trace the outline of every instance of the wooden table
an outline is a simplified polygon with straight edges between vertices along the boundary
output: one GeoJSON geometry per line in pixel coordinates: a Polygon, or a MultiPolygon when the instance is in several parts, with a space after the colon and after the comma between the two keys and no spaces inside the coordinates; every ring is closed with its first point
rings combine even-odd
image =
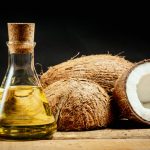
{"type": "Polygon", "coordinates": [[[52,140],[47,140],[27,141],[0,141],[0,150],[80,150],[110,150],[150,150],[150,129],[103,129],[99,130],[92,131],[76,132],[56,132],[54,135],[52,140]]]}

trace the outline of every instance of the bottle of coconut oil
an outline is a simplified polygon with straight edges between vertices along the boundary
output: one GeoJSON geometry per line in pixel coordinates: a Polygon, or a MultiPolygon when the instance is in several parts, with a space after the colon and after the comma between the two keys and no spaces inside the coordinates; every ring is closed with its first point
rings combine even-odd
{"type": "Polygon", "coordinates": [[[1,86],[0,97],[1,97],[0,104],[0,137],[18,139],[33,139],[47,137],[51,137],[56,130],[56,123],[49,107],[48,102],[44,94],[37,75],[34,66],[34,48],[35,44],[34,39],[34,32],[35,24],[31,23],[8,23],[8,30],[9,40],[7,44],[9,51],[9,63],[6,75],[3,81],[1,86]]]}

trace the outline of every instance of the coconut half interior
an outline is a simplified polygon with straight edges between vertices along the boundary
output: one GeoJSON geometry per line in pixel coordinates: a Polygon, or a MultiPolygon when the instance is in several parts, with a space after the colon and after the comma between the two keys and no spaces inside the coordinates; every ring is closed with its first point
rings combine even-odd
{"type": "Polygon", "coordinates": [[[126,92],[129,102],[132,107],[132,108],[136,114],[143,118],[145,120],[150,121],[150,62],[145,62],[147,63],[140,64],[133,69],[130,73],[127,79],[126,84],[126,92]]]}

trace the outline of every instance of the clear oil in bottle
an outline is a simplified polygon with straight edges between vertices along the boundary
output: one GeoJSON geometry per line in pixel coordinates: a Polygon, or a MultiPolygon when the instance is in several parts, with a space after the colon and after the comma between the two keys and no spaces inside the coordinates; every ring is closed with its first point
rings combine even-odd
{"type": "Polygon", "coordinates": [[[16,139],[40,139],[44,137],[51,137],[56,130],[56,123],[53,115],[51,111],[47,100],[45,94],[44,94],[34,67],[34,47],[35,43],[33,41],[34,28],[34,24],[8,24],[9,34],[9,41],[7,44],[9,48],[9,63],[8,68],[0,89],[0,137],[16,139]]]}
{"type": "Polygon", "coordinates": [[[30,136],[34,137],[34,133],[36,138],[39,138],[44,135],[52,134],[56,127],[55,121],[53,116],[49,108],[49,105],[44,93],[43,93],[41,88],[40,87],[32,86],[13,86],[9,87],[8,92],[5,98],[5,103],[3,108],[3,112],[2,112],[0,117],[1,119],[0,124],[1,122],[1,126],[0,133],[1,131],[1,136],[5,136],[8,134],[14,137],[16,136],[22,138],[27,138],[30,136]]]}

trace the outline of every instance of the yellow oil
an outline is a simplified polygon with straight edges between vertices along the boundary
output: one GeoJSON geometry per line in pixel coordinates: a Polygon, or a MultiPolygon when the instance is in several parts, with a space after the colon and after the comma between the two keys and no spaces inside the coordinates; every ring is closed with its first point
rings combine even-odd
{"type": "Polygon", "coordinates": [[[2,95],[4,90],[2,89],[4,88],[0,88],[0,103],[1,101],[2,95]]]}
{"type": "Polygon", "coordinates": [[[55,120],[50,110],[48,102],[41,88],[36,86],[11,86],[7,91],[3,91],[3,89],[0,89],[0,99],[1,99],[0,103],[1,107],[0,118],[0,136],[2,137],[15,138],[19,138],[23,139],[24,138],[28,139],[46,137],[51,137],[51,136],[56,130],[56,125],[55,120]],[[7,94],[3,94],[3,98],[1,98],[3,92],[7,94]]]}

